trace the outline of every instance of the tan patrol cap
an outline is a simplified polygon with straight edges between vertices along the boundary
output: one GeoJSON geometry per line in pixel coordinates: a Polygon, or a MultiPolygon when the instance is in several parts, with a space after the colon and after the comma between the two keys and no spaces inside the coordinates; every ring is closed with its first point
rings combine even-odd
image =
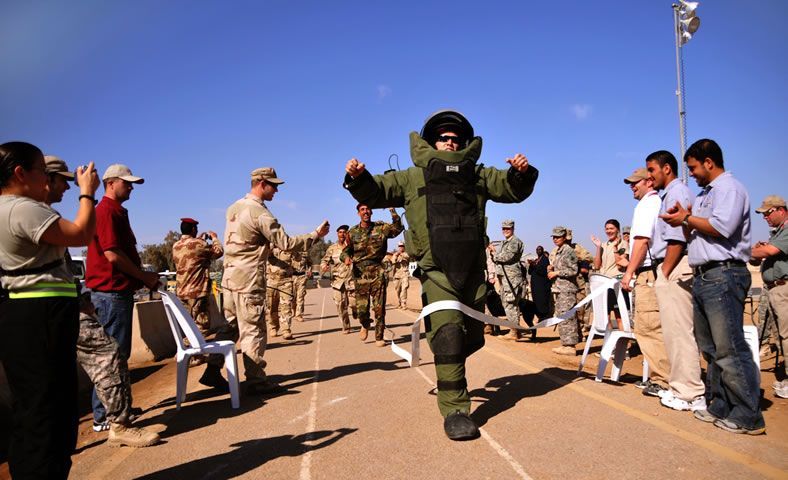
{"type": "Polygon", "coordinates": [[[56,173],[68,179],[72,180],[75,178],[75,174],[69,171],[68,167],[65,161],[60,158],[56,156],[50,155],[44,155],[45,163],[45,167],[46,173],[56,173]]]}
{"type": "Polygon", "coordinates": [[[553,228],[551,237],[565,237],[567,234],[567,230],[565,227],[561,226],[557,226],[553,228]]]}
{"type": "Polygon", "coordinates": [[[251,176],[252,180],[263,180],[269,183],[276,184],[283,184],[285,180],[278,178],[275,170],[271,167],[264,167],[255,169],[251,172],[251,176]]]}
{"type": "Polygon", "coordinates": [[[758,213],[763,213],[767,211],[772,208],[776,208],[781,207],[786,208],[786,202],[781,196],[777,195],[768,195],[763,201],[760,207],[755,210],[758,213]]]}
{"type": "Polygon", "coordinates": [[[566,236],[568,240],[572,240],[573,238],[573,233],[572,229],[568,229],[567,227],[566,232],[566,236]]]}
{"type": "Polygon", "coordinates": [[[132,183],[140,184],[144,183],[144,179],[140,177],[134,176],[131,171],[126,165],[120,164],[114,164],[109,166],[102,177],[102,180],[107,180],[113,178],[119,178],[125,181],[132,183]]]}
{"type": "Polygon", "coordinates": [[[622,234],[630,234],[631,228],[630,226],[624,226],[622,230],[622,234]]]}
{"type": "Polygon", "coordinates": [[[510,219],[507,219],[502,222],[502,228],[514,228],[515,223],[514,221],[510,219]]]}
{"type": "Polygon", "coordinates": [[[624,178],[624,183],[628,184],[632,184],[636,183],[641,180],[649,179],[647,168],[638,168],[628,177],[624,178]]]}
{"type": "Polygon", "coordinates": [[[399,241],[397,245],[399,247],[401,246],[402,247],[406,246],[405,245],[403,241],[399,241]]]}

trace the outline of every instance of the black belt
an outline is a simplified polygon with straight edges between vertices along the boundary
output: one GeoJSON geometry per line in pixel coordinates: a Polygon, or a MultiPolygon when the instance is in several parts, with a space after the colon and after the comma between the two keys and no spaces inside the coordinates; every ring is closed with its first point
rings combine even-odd
{"type": "Polygon", "coordinates": [[[47,272],[56,268],[64,264],[65,260],[61,258],[37,267],[14,269],[16,270],[7,270],[0,268],[0,275],[4,276],[15,277],[30,275],[35,275],[47,272]]]}
{"type": "Polygon", "coordinates": [[[784,279],[777,279],[777,280],[770,282],[764,282],[767,288],[770,289],[776,286],[780,286],[788,284],[788,280],[784,279]]]}
{"type": "Polygon", "coordinates": [[[728,260],[724,261],[711,261],[706,263],[692,268],[694,276],[698,276],[712,269],[720,267],[746,267],[746,262],[739,260],[728,260]]]}
{"type": "Polygon", "coordinates": [[[306,272],[304,271],[297,271],[293,272],[294,277],[295,276],[298,276],[306,274],[306,272]]]}
{"type": "Polygon", "coordinates": [[[656,264],[652,263],[652,265],[639,267],[635,270],[635,274],[636,276],[641,274],[642,273],[650,271],[654,272],[654,273],[656,277],[656,268],[658,264],[656,264]]]}

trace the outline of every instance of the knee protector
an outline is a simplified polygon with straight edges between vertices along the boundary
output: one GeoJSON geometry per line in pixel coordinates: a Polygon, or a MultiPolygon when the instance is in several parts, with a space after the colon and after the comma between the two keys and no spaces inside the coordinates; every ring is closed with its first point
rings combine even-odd
{"type": "Polygon", "coordinates": [[[465,359],[464,348],[464,340],[465,334],[461,327],[457,324],[449,323],[440,327],[433,337],[431,344],[434,356],[434,361],[435,365],[446,364],[459,364],[464,363],[465,359]]]}

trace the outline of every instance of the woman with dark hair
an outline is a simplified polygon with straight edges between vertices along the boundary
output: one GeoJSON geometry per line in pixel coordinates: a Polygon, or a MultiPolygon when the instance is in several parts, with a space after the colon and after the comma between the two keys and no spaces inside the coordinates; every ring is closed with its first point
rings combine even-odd
{"type": "Polygon", "coordinates": [[[70,270],[64,259],[66,247],[87,246],[95,230],[94,194],[100,182],[92,164],[77,169],[76,176],[80,191],[78,214],[73,222],[64,219],[47,204],[48,182],[43,153],[36,146],[23,142],[11,142],[0,145],[0,323],[0,358],[11,390],[13,422],[9,450],[9,465],[12,478],[67,478],[71,464],[70,456],[75,446],[77,434],[77,407],[76,344],[79,321],[77,288],[70,270]]]}
{"type": "Polygon", "coordinates": [[[532,299],[535,305],[535,313],[539,321],[548,318],[552,314],[551,309],[551,282],[547,277],[549,262],[549,257],[544,250],[541,245],[536,248],[537,258],[528,261],[528,272],[531,277],[531,289],[532,299]]]}

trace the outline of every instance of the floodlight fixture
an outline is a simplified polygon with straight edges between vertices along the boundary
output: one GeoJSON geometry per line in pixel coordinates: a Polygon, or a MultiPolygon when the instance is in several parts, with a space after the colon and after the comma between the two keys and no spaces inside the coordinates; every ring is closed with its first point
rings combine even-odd
{"type": "Polygon", "coordinates": [[[700,2],[690,2],[682,0],[679,0],[681,11],[682,14],[688,16],[694,16],[694,12],[698,7],[700,2]]]}
{"type": "Polygon", "coordinates": [[[695,33],[698,29],[700,25],[700,18],[695,16],[691,17],[692,18],[684,19],[680,20],[682,30],[690,34],[691,35],[695,33]]]}

